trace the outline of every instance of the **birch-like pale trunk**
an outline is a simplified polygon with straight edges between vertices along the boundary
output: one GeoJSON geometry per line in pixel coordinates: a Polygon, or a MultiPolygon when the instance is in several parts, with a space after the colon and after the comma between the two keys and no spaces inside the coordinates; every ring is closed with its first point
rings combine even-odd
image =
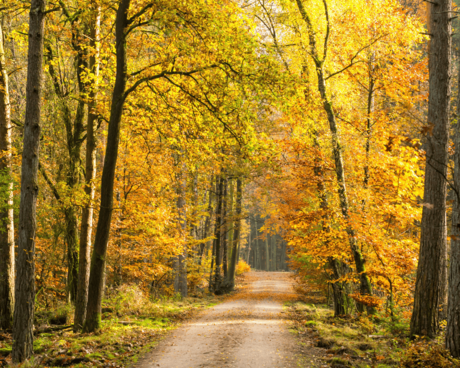
{"type": "Polygon", "coordinates": [[[88,203],[82,208],[82,213],[80,234],[79,265],[77,295],[75,306],[74,331],[80,330],[83,326],[86,316],[90,270],[90,257],[92,236],[93,222],[95,187],[94,181],[96,177],[96,143],[97,113],[96,109],[98,94],[98,81],[100,61],[99,58],[99,45],[101,14],[101,6],[96,2],[92,23],[90,27],[90,49],[92,53],[89,59],[89,69],[94,75],[94,79],[93,83],[89,88],[89,99],[88,103],[86,135],[85,188],[85,192],[88,197],[88,203]]]}
{"type": "Polygon", "coordinates": [[[1,189],[4,202],[3,206],[0,210],[0,223],[2,227],[2,231],[0,231],[0,329],[11,329],[13,320],[14,302],[15,257],[14,254],[14,224],[13,201],[13,182],[11,176],[11,146],[12,142],[11,133],[11,112],[9,94],[8,74],[6,68],[5,54],[3,42],[3,30],[0,22],[0,152],[1,156],[0,161],[0,175],[4,178],[2,181],[3,188],[1,189]]]}

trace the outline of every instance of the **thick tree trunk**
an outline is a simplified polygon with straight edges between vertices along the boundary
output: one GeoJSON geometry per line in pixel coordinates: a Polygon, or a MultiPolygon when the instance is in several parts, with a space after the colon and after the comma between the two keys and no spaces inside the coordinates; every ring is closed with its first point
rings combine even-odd
{"type": "Polygon", "coordinates": [[[11,176],[11,125],[8,75],[6,69],[5,55],[3,44],[3,33],[2,26],[0,23],[0,150],[2,157],[0,160],[0,176],[6,179],[2,181],[5,188],[2,188],[4,204],[0,210],[0,222],[3,228],[0,232],[0,329],[9,329],[12,327],[14,304],[15,257],[14,254],[14,224],[13,201],[13,182],[11,176]]]}
{"type": "MultiPolygon", "coordinates": [[[[449,349],[453,357],[460,358],[460,89],[457,98],[457,121],[454,127],[454,172],[453,176],[454,186],[454,201],[452,209],[452,223],[451,232],[450,255],[450,266],[449,270],[447,318],[446,343],[446,348],[449,349]]],[[[460,75],[459,73],[458,84],[460,88],[460,75]]]]}
{"type": "Polygon", "coordinates": [[[233,239],[232,251],[231,255],[232,255],[230,264],[229,273],[229,281],[232,289],[234,288],[235,282],[235,273],[236,265],[238,261],[238,246],[240,238],[241,228],[242,199],[242,181],[240,177],[238,177],[237,180],[236,206],[236,217],[234,220],[235,227],[233,239]]]}
{"type": "Polygon", "coordinates": [[[277,246],[276,235],[272,237],[272,271],[277,271],[277,246]]]}
{"type": "Polygon", "coordinates": [[[94,181],[96,177],[96,133],[98,114],[96,110],[98,94],[99,58],[99,41],[101,17],[101,10],[100,5],[96,4],[93,17],[90,28],[90,49],[91,55],[89,59],[89,70],[95,75],[94,80],[92,85],[89,89],[89,99],[88,106],[86,146],[85,181],[85,192],[88,197],[88,201],[82,211],[80,238],[79,263],[78,277],[77,296],[75,307],[74,331],[80,330],[83,326],[85,320],[88,297],[88,291],[90,271],[90,261],[93,221],[93,210],[95,191],[94,181]]]}
{"type": "Polygon", "coordinates": [[[26,107],[23,137],[23,146],[21,180],[21,198],[19,216],[17,269],[15,291],[15,304],[13,324],[13,339],[12,358],[15,363],[21,362],[29,358],[33,353],[33,330],[35,295],[35,247],[36,225],[36,207],[38,192],[38,172],[40,141],[40,126],[41,104],[43,81],[43,55],[44,33],[46,1],[42,0],[32,0],[30,5],[28,60],[26,95],[26,107]]]}
{"type": "Polygon", "coordinates": [[[116,26],[116,58],[117,60],[115,85],[112,96],[112,101],[107,140],[107,144],[101,183],[101,199],[99,215],[93,252],[91,262],[91,268],[89,284],[86,320],[84,326],[84,332],[92,332],[100,328],[101,322],[101,307],[103,291],[103,278],[113,207],[114,178],[118,153],[119,138],[121,121],[125,99],[125,92],[127,77],[126,44],[126,39],[125,30],[128,25],[127,12],[128,12],[131,0],[120,0],[119,6],[117,11],[116,26]]]}
{"type": "Polygon", "coordinates": [[[428,120],[429,128],[427,133],[425,182],[421,230],[420,253],[417,271],[413,313],[411,320],[411,336],[419,335],[433,337],[437,334],[439,322],[439,312],[445,301],[446,274],[443,270],[446,266],[447,229],[446,216],[446,184],[448,160],[450,91],[451,73],[451,48],[452,40],[451,13],[452,7],[451,0],[439,0],[431,5],[430,30],[431,38],[429,46],[429,89],[428,120]]]}

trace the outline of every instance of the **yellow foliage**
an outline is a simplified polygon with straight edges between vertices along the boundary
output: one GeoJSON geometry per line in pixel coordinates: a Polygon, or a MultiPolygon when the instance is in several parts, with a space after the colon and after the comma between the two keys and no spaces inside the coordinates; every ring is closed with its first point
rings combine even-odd
{"type": "Polygon", "coordinates": [[[244,260],[240,260],[237,265],[236,268],[236,275],[241,275],[247,272],[250,272],[250,267],[244,260]]]}

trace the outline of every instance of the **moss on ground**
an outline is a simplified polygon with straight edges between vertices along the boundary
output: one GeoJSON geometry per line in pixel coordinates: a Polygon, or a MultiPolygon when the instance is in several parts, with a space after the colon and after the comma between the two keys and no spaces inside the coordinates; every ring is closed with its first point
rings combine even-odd
{"type": "MultiPolygon", "coordinates": [[[[43,333],[35,337],[34,344],[34,357],[26,364],[21,365],[21,368],[38,367],[50,367],[68,366],[77,368],[102,366],[119,367],[126,367],[131,365],[158,343],[168,331],[177,328],[181,322],[193,316],[196,312],[215,305],[224,299],[210,295],[204,295],[200,298],[195,297],[180,299],[174,298],[152,301],[142,297],[137,297],[136,291],[130,290],[128,295],[117,295],[104,301],[102,328],[94,334],[75,333],[70,329],[60,331],[43,333]],[[69,365],[72,360],[76,363],[69,365]]],[[[67,316],[67,321],[71,323],[72,309],[62,307],[58,310],[39,314],[35,325],[43,327],[54,314],[62,315],[64,310],[67,316]]],[[[10,363],[11,343],[11,334],[2,334],[0,341],[0,357],[5,356],[10,363]]]]}

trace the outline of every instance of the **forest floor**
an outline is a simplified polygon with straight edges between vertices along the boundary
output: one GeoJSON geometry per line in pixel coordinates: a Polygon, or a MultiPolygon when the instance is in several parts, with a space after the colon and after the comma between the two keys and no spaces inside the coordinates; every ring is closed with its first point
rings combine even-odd
{"type": "MultiPolygon", "coordinates": [[[[408,339],[408,319],[390,319],[381,313],[373,317],[349,315],[336,319],[320,293],[301,289],[289,272],[250,272],[237,279],[237,290],[229,295],[217,297],[202,290],[195,291],[191,297],[153,300],[134,286],[127,286],[108,296],[104,303],[103,327],[95,334],[72,333],[71,326],[53,327],[53,320],[65,315],[72,315],[73,310],[43,309],[37,313],[34,346],[34,357],[20,368],[50,367],[81,367],[182,368],[280,367],[342,368],[351,367],[368,368],[411,367],[436,368],[460,367],[460,362],[452,360],[442,346],[442,334],[437,340],[412,342],[408,339]]],[[[11,363],[11,332],[0,331],[0,368],[11,363]]]]}
{"type": "Polygon", "coordinates": [[[222,303],[204,312],[172,333],[155,347],[153,351],[140,360],[134,367],[139,368],[163,367],[167,368],[212,367],[254,367],[330,367],[322,358],[326,350],[314,346],[299,343],[289,328],[294,326],[290,320],[290,311],[283,306],[287,302],[297,300],[298,296],[293,289],[293,281],[290,273],[282,272],[251,272],[245,275],[244,282],[237,293],[229,297],[222,303]]]}

